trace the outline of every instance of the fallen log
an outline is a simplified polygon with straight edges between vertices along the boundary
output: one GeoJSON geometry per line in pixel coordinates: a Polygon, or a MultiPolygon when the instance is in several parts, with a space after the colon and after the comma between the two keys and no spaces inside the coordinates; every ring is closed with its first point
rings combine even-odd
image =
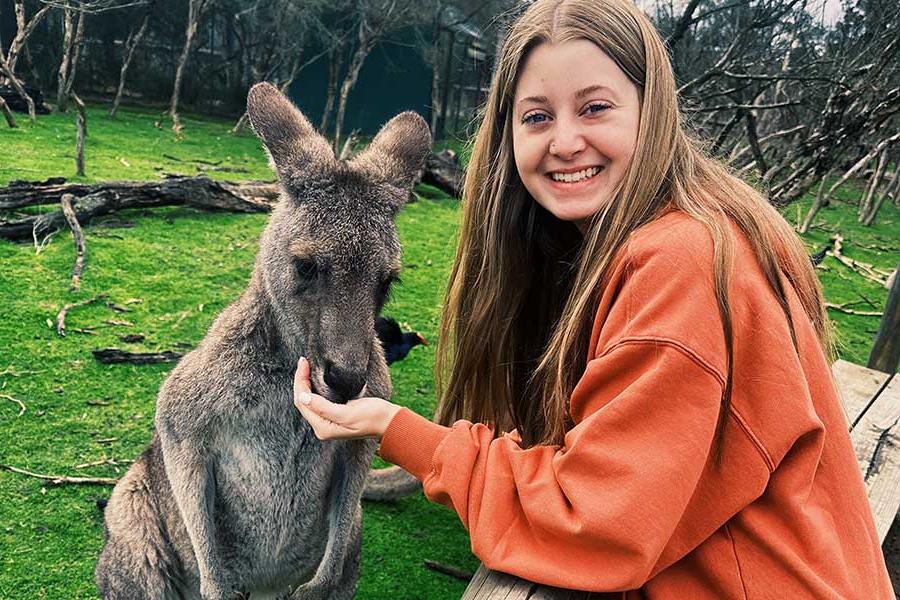
{"type": "Polygon", "coordinates": [[[450,150],[444,150],[436,154],[432,153],[428,156],[422,175],[422,182],[438,188],[450,195],[457,198],[461,197],[465,176],[465,170],[460,166],[456,154],[450,150]]]}
{"type": "Polygon", "coordinates": [[[114,348],[106,348],[93,350],[92,353],[99,362],[106,364],[128,363],[133,364],[150,364],[164,362],[174,362],[180,359],[185,354],[168,350],[156,353],[134,353],[114,348]]]}
{"type": "MultiPolygon", "coordinates": [[[[277,184],[257,181],[238,183],[215,181],[203,176],[195,177],[174,177],[158,182],[107,182],[95,184],[64,184],[52,179],[44,183],[14,182],[9,186],[0,189],[0,209],[10,209],[37,205],[58,203],[61,194],[70,194],[75,197],[73,205],[78,222],[84,227],[95,217],[122,209],[185,205],[203,209],[253,213],[270,211],[277,200],[279,190],[277,184]]],[[[66,222],[63,213],[58,211],[11,220],[0,217],[0,238],[13,240],[38,239],[62,228],[66,222]]]]}

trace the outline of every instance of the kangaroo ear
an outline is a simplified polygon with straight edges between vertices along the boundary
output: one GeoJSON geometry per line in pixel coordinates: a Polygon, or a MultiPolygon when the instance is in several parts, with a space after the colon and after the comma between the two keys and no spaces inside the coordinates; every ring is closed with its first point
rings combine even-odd
{"type": "Polygon", "coordinates": [[[247,112],[254,131],[264,144],[279,178],[284,179],[318,166],[324,166],[334,161],[334,154],[329,144],[313,127],[306,117],[273,85],[263,82],[253,86],[248,93],[247,112]]]}
{"type": "Polygon", "coordinates": [[[407,191],[411,190],[431,148],[432,139],[428,126],[422,117],[410,110],[396,116],[384,125],[368,147],[351,160],[350,164],[374,177],[407,191]]]}

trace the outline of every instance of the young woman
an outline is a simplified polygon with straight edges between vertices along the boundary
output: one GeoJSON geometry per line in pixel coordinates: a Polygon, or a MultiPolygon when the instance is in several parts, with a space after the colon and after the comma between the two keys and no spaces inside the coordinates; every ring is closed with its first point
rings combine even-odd
{"type": "Polygon", "coordinates": [[[309,391],[308,364],[301,359],[295,382],[297,407],[322,439],[381,437],[381,456],[421,478],[427,498],[455,509],[470,533],[473,551],[488,567],[559,587],[624,594],[627,598],[894,598],[844,416],[830,373],[832,353],[821,288],[800,239],[761,195],[700,151],[680,121],[673,73],[664,44],[648,19],[627,0],[537,0],[513,26],[501,54],[467,173],[460,240],[445,304],[436,369],[441,393],[437,424],[379,398],[364,398],[338,406],[309,391]]]}

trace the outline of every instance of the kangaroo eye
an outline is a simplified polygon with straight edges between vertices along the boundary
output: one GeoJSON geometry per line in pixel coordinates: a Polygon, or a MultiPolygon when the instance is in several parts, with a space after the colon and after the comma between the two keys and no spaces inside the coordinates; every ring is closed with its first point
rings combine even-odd
{"type": "Polygon", "coordinates": [[[318,269],[316,264],[312,260],[306,259],[297,259],[295,262],[295,268],[298,276],[302,282],[310,282],[316,279],[318,275],[318,269]]]}

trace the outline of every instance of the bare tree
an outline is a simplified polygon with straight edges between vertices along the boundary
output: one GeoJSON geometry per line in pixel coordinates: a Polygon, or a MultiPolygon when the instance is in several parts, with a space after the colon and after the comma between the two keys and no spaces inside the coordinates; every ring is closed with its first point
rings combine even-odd
{"type": "Polygon", "coordinates": [[[127,73],[137,47],[143,38],[147,30],[155,3],[151,0],[145,9],[143,18],[140,25],[136,31],[132,28],[124,44],[124,51],[123,62],[120,71],[119,82],[116,95],[109,113],[111,117],[115,117],[124,92],[127,73]]]}
{"type": "MultiPolygon", "coordinates": [[[[15,74],[15,69],[19,55],[37,26],[52,9],[49,5],[43,6],[32,15],[31,19],[27,19],[24,0],[15,0],[14,5],[16,20],[16,34],[10,44],[8,52],[4,55],[2,42],[0,45],[0,83],[6,82],[13,87],[28,107],[28,111],[31,121],[36,122],[36,111],[34,101],[26,91],[22,83],[15,74]]],[[[12,127],[14,122],[10,112],[7,121],[12,127]]]]}
{"type": "MultiPolygon", "coordinates": [[[[28,39],[43,19],[44,19],[53,7],[49,5],[44,5],[35,12],[30,19],[26,18],[25,0],[15,0],[14,5],[14,9],[16,18],[17,32],[10,45],[6,58],[6,62],[10,71],[14,73],[17,65],[17,61],[20,54],[25,47],[28,39]]],[[[0,55],[2,55],[2,48],[0,48],[0,55]]]]}
{"type": "Polygon", "coordinates": [[[188,0],[188,15],[184,45],[177,66],[170,104],[169,113],[173,123],[172,129],[178,134],[183,130],[178,110],[182,83],[185,69],[197,31],[199,22],[204,12],[214,0],[188,0]]]}
{"type": "MultiPolygon", "coordinates": [[[[891,0],[859,0],[846,4],[845,16],[835,25],[824,25],[810,13],[808,0],[692,0],[678,4],[659,1],[654,18],[669,43],[685,111],[693,127],[701,136],[711,140],[710,150],[730,163],[739,174],[755,175],[772,202],[783,207],[818,186],[817,199],[802,226],[808,228],[817,209],[828,202],[827,177],[848,170],[846,165],[871,154],[862,165],[883,155],[884,143],[897,129],[897,116],[900,111],[900,66],[895,58],[900,48],[900,7],[891,0]]],[[[877,200],[890,195],[884,168],[876,181],[871,181],[860,210],[861,214],[881,204],[877,200]]]]}
{"type": "Polygon", "coordinates": [[[374,47],[392,27],[396,27],[407,18],[413,6],[412,0],[357,0],[358,19],[356,47],[353,52],[340,88],[335,124],[333,145],[336,153],[340,151],[341,136],[349,94],[355,85],[364,62],[374,47]]]}
{"type": "Polygon", "coordinates": [[[68,107],[68,101],[73,88],[79,58],[84,39],[84,32],[85,12],[72,3],[66,1],[63,6],[63,51],[57,79],[57,111],[66,112],[68,107]]]}
{"type": "MultiPolygon", "coordinates": [[[[302,70],[327,53],[327,48],[308,58],[306,51],[310,40],[318,34],[329,30],[321,20],[323,11],[326,6],[325,0],[310,0],[300,3],[290,0],[259,0],[235,14],[233,21],[234,29],[240,48],[240,62],[244,63],[241,70],[241,85],[247,89],[257,82],[268,81],[285,92],[302,70]]],[[[245,112],[233,129],[234,133],[240,132],[246,122],[245,112]]]]}

